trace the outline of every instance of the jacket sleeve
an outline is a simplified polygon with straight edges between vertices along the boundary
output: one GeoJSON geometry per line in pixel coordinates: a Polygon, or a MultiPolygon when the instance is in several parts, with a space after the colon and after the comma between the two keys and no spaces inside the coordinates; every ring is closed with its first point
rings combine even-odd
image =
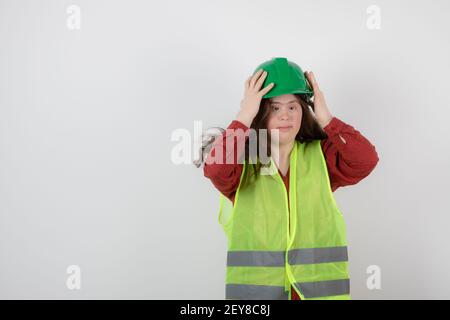
{"type": "Polygon", "coordinates": [[[233,120],[225,132],[221,136],[216,138],[206,159],[203,170],[204,170],[204,176],[210,179],[213,184],[221,193],[232,201],[234,201],[234,197],[240,181],[240,177],[243,169],[243,165],[242,160],[238,161],[244,153],[245,142],[249,134],[249,128],[244,124],[237,120],[233,120]],[[219,151],[218,159],[222,154],[222,161],[220,162],[216,159],[216,155],[219,151]],[[212,161],[208,162],[208,157],[212,161]]]}
{"type": "Polygon", "coordinates": [[[326,160],[331,186],[333,192],[338,188],[343,186],[356,184],[368,175],[375,167],[379,160],[375,146],[358,131],[350,125],[335,117],[333,117],[331,121],[323,128],[329,137],[321,141],[322,149],[326,160]]]}

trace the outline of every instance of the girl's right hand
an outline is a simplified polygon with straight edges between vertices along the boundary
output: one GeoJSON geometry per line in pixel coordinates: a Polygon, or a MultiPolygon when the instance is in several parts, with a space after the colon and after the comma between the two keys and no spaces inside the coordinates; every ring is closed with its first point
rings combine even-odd
{"type": "Polygon", "coordinates": [[[260,89],[264,81],[267,76],[267,71],[260,69],[253,75],[248,78],[245,82],[245,86],[244,97],[241,101],[241,105],[240,110],[237,116],[237,119],[249,128],[254,118],[257,114],[259,110],[260,104],[263,96],[273,88],[274,84],[275,83],[271,83],[261,90],[260,89]]]}

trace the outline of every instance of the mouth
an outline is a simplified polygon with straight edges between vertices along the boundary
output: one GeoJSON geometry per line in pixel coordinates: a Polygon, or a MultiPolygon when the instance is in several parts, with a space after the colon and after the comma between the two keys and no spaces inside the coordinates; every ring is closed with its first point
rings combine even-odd
{"type": "Polygon", "coordinates": [[[292,126],[284,126],[280,127],[277,127],[277,130],[278,128],[280,132],[286,132],[292,129],[292,126]]]}

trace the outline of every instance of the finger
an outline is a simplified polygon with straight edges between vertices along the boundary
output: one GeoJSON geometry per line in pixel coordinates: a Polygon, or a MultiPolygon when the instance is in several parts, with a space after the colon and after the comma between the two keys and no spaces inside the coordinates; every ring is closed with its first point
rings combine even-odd
{"type": "Polygon", "coordinates": [[[306,70],[304,73],[307,84],[307,85],[311,90],[313,89],[310,78],[309,77],[308,73],[306,70]]]}
{"type": "Polygon", "coordinates": [[[259,78],[255,85],[257,90],[259,90],[262,86],[267,76],[267,72],[265,71],[259,78]]]}
{"type": "Polygon", "coordinates": [[[265,70],[261,69],[257,71],[252,77],[250,81],[250,83],[249,88],[253,88],[255,85],[255,83],[260,76],[264,71],[265,70]]]}
{"type": "Polygon", "coordinates": [[[263,96],[268,92],[274,87],[274,83],[272,82],[260,91],[259,92],[260,95],[263,96]]]}
{"type": "Polygon", "coordinates": [[[245,82],[244,88],[247,90],[249,86],[251,78],[253,77],[251,75],[245,82]]]}
{"type": "Polygon", "coordinates": [[[307,81],[312,88],[312,81],[310,76],[309,71],[305,71],[304,73],[307,80],[307,81]]]}
{"type": "Polygon", "coordinates": [[[313,73],[314,72],[309,71],[311,72],[308,72],[309,77],[311,84],[314,90],[315,89],[319,87],[316,79],[313,73]]]}
{"type": "Polygon", "coordinates": [[[252,77],[250,83],[250,88],[253,88],[255,85],[256,80],[257,80],[264,70],[262,69],[258,70],[252,77]]]}

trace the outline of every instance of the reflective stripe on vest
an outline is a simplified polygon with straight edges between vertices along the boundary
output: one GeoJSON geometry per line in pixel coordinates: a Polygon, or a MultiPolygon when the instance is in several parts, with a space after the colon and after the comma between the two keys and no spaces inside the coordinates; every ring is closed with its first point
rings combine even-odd
{"type": "Polygon", "coordinates": [[[318,298],[322,297],[329,296],[345,295],[350,293],[349,283],[349,279],[342,279],[338,280],[321,281],[313,282],[306,282],[300,283],[298,282],[294,284],[303,294],[305,298],[318,298]]]}
{"type": "MultiPolygon", "coordinates": [[[[347,246],[341,246],[339,247],[311,248],[297,249],[288,250],[288,263],[292,265],[301,264],[309,264],[348,261],[347,246]]],[[[285,251],[228,251],[227,256],[227,266],[256,266],[269,267],[281,267],[285,265],[285,251]]]]}
{"type": "Polygon", "coordinates": [[[284,290],[284,286],[255,285],[243,284],[226,284],[226,299],[264,300],[288,300],[288,293],[284,290]]]}
{"type": "Polygon", "coordinates": [[[302,249],[295,249],[289,250],[288,255],[288,260],[289,264],[293,265],[298,264],[309,264],[320,263],[335,262],[348,261],[347,246],[340,246],[338,247],[310,248],[302,249]]]}
{"type": "MultiPolygon", "coordinates": [[[[225,298],[228,299],[244,299],[249,300],[256,299],[279,300],[288,300],[288,292],[286,292],[284,286],[255,285],[245,284],[227,284],[225,298]]],[[[346,295],[350,293],[349,279],[341,279],[339,280],[335,280],[295,283],[296,288],[302,292],[305,298],[318,298],[328,296],[346,295]]]]}

